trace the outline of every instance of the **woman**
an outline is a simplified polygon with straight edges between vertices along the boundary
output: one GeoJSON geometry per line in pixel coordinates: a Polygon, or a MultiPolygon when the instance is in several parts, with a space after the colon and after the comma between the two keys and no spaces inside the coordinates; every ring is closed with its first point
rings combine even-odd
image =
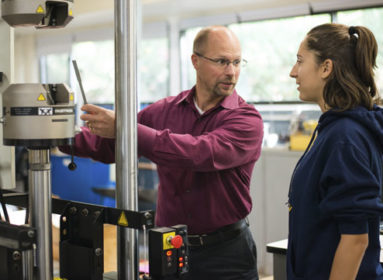
{"type": "Polygon", "coordinates": [[[371,31],[362,26],[350,27],[338,24],[325,24],[313,28],[307,35],[301,44],[297,56],[297,61],[289,75],[297,81],[300,100],[317,103],[323,112],[310,144],[294,170],[289,191],[289,233],[287,263],[288,279],[360,279],[364,280],[383,279],[383,271],[379,261],[380,252],[379,231],[380,216],[383,212],[383,205],[381,201],[383,125],[383,110],[376,105],[378,96],[373,70],[376,65],[377,43],[371,31]]]}

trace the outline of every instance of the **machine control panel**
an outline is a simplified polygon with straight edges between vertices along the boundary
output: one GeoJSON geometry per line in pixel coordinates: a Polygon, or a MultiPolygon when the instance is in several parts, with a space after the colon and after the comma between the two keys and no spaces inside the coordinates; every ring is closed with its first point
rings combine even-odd
{"type": "Polygon", "coordinates": [[[164,279],[168,276],[172,275],[178,277],[176,278],[181,279],[188,273],[189,269],[188,251],[187,242],[187,227],[184,225],[177,225],[170,227],[160,227],[149,230],[149,272],[151,279],[155,280],[160,279],[164,279]]]}

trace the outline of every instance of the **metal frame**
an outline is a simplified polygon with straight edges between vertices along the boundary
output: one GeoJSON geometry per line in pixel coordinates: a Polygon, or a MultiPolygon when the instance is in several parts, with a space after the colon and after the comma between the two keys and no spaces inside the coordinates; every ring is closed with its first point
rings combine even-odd
{"type": "MultiPolygon", "coordinates": [[[[138,229],[149,229],[154,227],[154,211],[144,211],[138,212],[96,205],[53,198],[51,201],[52,209],[51,213],[60,214],[60,277],[71,279],[103,280],[103,224],[109,224],[116,225],[122,228],[129,228],[135,231],[138,229]]],[[[33,265],[30,261],[30,257],[21,258],[21,253],[18,251],[23,250],[22,254],[32,254],[32,245],[38,243],[42,236],[36,229],[29,227],[17,226],[6,223],[0,223],[0,260],[6,258],[7,266],[2,270],[0,266],[0,276],[9,279],[17,280],[33,279],[33,274],[40,272],[38,279],[52,279],[43,274],[48,269],[42,270],[39,263],[37,271],[33,271],[33,265]],[[23,271],[17,268],[23,267],[23,271]],[[20,256],[20,258],[16,258],[13,256],[20,256]],[[28,276],[32,278],[24,278],[28,276]]],[[[31,199],[31,194],[7,191],[3,196],[3,203],[26,207],[31,199]]],[[[41,254],[42,258],[47,254],[41,254]]]]}

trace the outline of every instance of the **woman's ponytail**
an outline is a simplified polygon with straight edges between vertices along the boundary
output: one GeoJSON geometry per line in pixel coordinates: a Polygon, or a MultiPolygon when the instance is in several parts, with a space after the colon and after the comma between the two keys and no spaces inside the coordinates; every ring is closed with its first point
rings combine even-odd
{"type": "Polygon", "coordinates": [[[376,59],[378,51],[378,46],[375,38],[372,32],[368,29],[362,26],[351,26],[349,29],[350,39],[355,45],[355,65],[361,80],[369,90],[371,97],[373,97],[376,95],[377,91],[376,85],[374,79],[374,68],[376,68],[376,59]]]}

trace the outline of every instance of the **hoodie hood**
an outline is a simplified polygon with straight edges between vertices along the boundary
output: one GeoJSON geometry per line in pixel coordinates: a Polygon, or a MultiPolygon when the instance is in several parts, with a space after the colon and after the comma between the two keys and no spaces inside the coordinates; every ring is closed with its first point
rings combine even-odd
{"type": "Polygon", "coordinates": [[[374,105],[373,109],[369,110],[364,107],[359,106],[353,109],[345,111],[339,112],[332,110],[330,110],[321,115],[318,124],[317,128],[319,132],[330,123],[340,118],[349,118],[359,123],[370,131],[374,135],[375,135],[382,148],[383,146],[383,109],[376,105],[374,105]]]}

